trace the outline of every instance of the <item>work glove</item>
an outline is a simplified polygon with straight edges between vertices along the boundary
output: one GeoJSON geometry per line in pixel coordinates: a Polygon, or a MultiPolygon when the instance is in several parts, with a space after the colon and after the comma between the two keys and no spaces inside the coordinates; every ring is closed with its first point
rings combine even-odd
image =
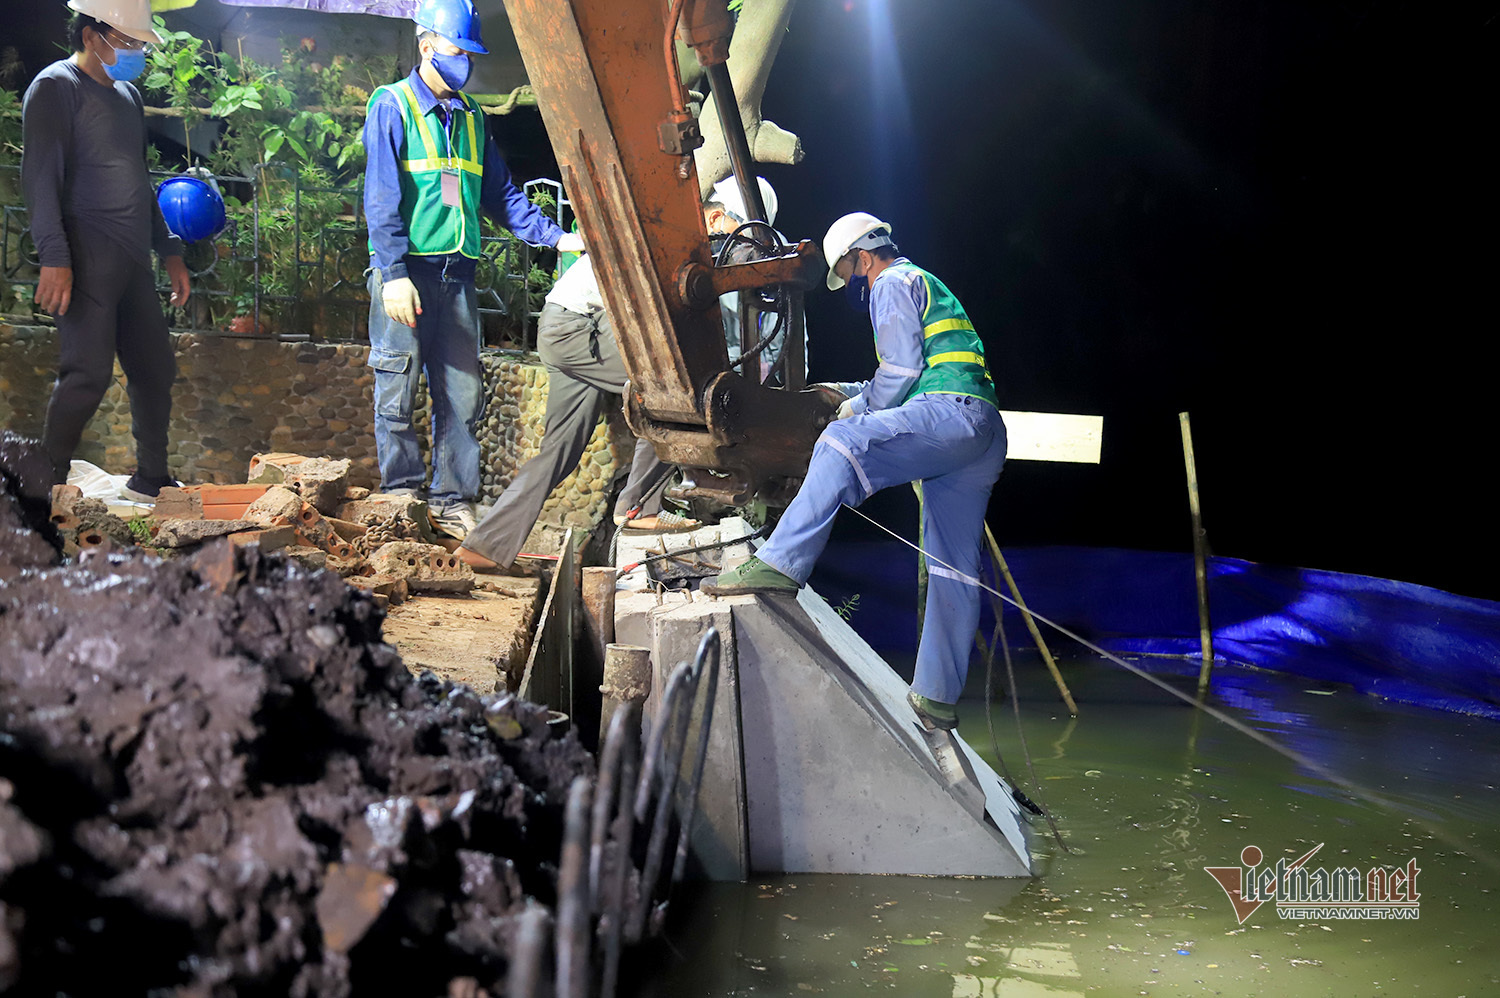
{"type": "Polygon", "coordinates": [[[587,251],[581,234],[575,233],[564,233],[558,240],[554,247],[559,253],[566,252],[574,252],[581,253],[587,251]]]}
{"type": "Polygon", "coordinates": [[[415,328],[416,318],[422,311],[419,294],[410,278],[403,277],[384,282],[381,290],[383,309],[393,321],[415,328]]]}
{"type": "Polygon", "coordinates": [[[835,417],[836,421],[848,418],[855,414],[853,407],[853,399],[845,399],[839,406],[835,417]]]}

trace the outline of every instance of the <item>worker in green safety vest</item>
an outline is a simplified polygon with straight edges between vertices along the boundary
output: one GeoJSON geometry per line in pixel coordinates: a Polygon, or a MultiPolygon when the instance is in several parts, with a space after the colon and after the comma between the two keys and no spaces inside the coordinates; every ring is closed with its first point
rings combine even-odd
{"type": "Polygon", "coordinates": [[[421,61],[406,79],[377,89],[370,98],[363,139],[366,150],[365,209],[369,231],[370,365],[374,369],[375,431],[382,492],[420,494],[428,479],[413,421],[420,374],[427,374],[432,438],[432,477],[426,492],[433,521],[442,531],[462,539],[475,524],[474,501],[480,489],[480,452],[475,430],[485,404],[479,361],[480,328],[474,277],[480,253],[480,208],[527,243],[570,251],[584,248],[580,236],[566,233],[516,188],[477,103],[461,91],[471,72],[471,54],[487,54],[471,0],[421,0],[414,15],[421,61]]]}
{"type": "Polygon", "coordinates": [[[920,481],[929,583],[924,621],[909,700],[923,728],[949,729],[957,725],[956,705],[963,688],[980,611],[979,568],[986,507],[1006,456],[1006,432],[981,338],[959,301],[938,278],[899,255],[889,224],[863,212],[837,219],[823,240],[830,291],[846,286],[859,308],[867,308],[874,328],[878,368],[869,382],[833,386],[846,398],[816,444],[804,483],[767,542],[749,561],[703,585],[703,592],[730,595],[745,593],[794,594],[805,583],[828,540],[835,514],[843,503],[855,508],[879,489],[920,481]]]}

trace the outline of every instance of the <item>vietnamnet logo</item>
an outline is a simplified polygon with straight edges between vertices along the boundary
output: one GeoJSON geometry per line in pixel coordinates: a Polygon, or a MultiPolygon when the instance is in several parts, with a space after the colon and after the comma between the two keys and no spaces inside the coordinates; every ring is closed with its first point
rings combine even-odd
{"type": "Polygon", "coordinates": [[[1289,863],[1284,857],[1264,866],[1262,849],[1250,844],[1241,851],[1241,867],[1204,867],[1226,893],[1240,925],[1265,903],[1274,902],[1278,916],[1283,919],[1310,920],[1337,919],[1419,919],[1417,879],[1421,869],[1412,858],[1404,867],[1371,867],[1364,873],[1353,867],[1309,869],[1308,863],[1325,845],[1321,844],[1289,863]]]}

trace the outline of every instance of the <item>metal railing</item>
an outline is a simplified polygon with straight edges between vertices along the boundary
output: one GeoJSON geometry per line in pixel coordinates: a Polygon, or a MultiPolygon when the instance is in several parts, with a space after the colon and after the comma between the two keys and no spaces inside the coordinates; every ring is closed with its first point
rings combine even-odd
{"type": "MultiPolygon", "coordinates": [[[[351,187],[309,184],[291,168],[269,163],[257,177],[217,177],[222,192],[242,203],[219,236],[188,245],[183,256],[193,278],[193,293],[185,309],[170,308],[167,275],[158,268],[157,283],[170,324],[174,330],[274,336],[281,339],[327,342],[363,341],[367,336],[369,299],[365,274],[369,265],[362,182],[351,187]]],[[[486,221],[475,279],[485,345],[530,353],[535,350],[535,319],[545,287],[532,273],[543,253],[486,221]]],[[[0,314],[33,315],[32,295],[39,277],[39,263],[21,193],[18,165],[0,165],[0,280],[4,294],[0,314]]],[[[550,215],[563,225],[568,203],[557,181],[542,179],[525,184],[527,195],[542,189],[551,195],[550,215]]],[[[152,172],[156,182],[175,174],[152,172]]]]}

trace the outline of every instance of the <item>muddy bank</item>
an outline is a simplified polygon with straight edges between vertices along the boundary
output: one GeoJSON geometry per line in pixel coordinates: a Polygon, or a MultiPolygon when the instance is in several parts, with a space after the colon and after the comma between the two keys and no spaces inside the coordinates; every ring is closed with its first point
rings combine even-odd
{"type": "Polygon", "coordinates": [[[382,614],[373,600],[328,573],[308,571],[283,557],[220,543],[188,559],[166,562],[141,553],[90,554],[63,568],[20,496],[26,454],[5,452],[0,518],[5,554],[0,567],[0,985],[21,993],[233,995],[444,994],[454,977],[470,976],[489,987],[504,977],[520,911],[554,903],[563,804],[570,779],[592,770],[592,759],[573,739],[549,740],[544,709],[511,698],[485,697],[428,677],[413,679],[381,636],[382,614]]]}

